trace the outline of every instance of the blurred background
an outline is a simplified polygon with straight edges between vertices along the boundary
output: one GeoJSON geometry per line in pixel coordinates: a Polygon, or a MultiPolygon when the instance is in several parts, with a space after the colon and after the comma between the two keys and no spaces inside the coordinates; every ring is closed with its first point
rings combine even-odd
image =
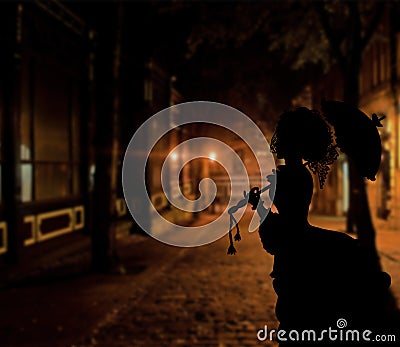
{"type": "MultiPolygon", "coordinates": [[[[352,178],[345,155],[341,155],[332,167],[323,191],[316,182],[311,211],[314,224],[367,238],[377,250],[383,268],[392,275],[393,309],[400,294],[400,132],[399,84],[400,72],[400,4],[396,1],[289,1],[220,1],[105,1],[67,2],[50,1],[8,2],[0,4],[0,176],[0,303],[2,310],[0,333],[5,346],[78,346],[82,345],[123,346],[252,346],[260,344],[255,335],[266,323],[277,324],[274,314],[275,296],[268,276],[273,260],[261,249],[257,234],[245,235],[235,258],[226,256],[227,239],[196,249],[179,249],[161,244],[145,235],[131,217],[124,200],[121,178],[122,161],[130,138],[145,120],[164,108],[183,102],[200,100],[215,101],[234,107],[252,118],[270,141],[278,117],[284,110],[301,106],[319,109],[322,98],[342,100],[356,105],[367,114],[385,114],[384,126],[379,128],[383,149],[381,167],[376,180],[364,183],[370,208],[347,223],[346,218],[357,203],[351,196],[352,178]]],[[[160,172],[164,159],[176,145],[192,137],[205,136],[217,138],[233,148],[245,164],[252,187],[257,183],[258,169],[247,145],[228,131],[200,123],[175,128],[162,138],[153,149],[147,164],[146,183],[153,206],[168,220],[181,225],[202,225],[216,218],[223,210],[229,195],[230,178],[217,161],[219,153],[206,148],[205,158],[193,160],[182,170],[179,180],[181,191],[189,200],[199,197],[198,183],[205,177],[213,178],[218,188],[215,203],[200,213],[184,213],[170,205],[161,187],[160,172]]],[[[248,211],[241,223],[244,231],[252,211],[248,211]]],[[[179,162],[182,158],[178,152],[173,159],[179,162]]]]}

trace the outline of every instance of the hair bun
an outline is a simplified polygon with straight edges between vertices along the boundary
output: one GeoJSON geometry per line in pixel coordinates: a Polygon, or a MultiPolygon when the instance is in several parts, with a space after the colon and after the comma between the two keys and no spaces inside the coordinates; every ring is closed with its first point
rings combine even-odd
{"type": "Polygon", "coordinates": [[[277,158],[286,158],[294,155],[301,158],[307,162],[306,164],[314,174],[318,175],[321,189],[323,186],[329,171],[329,166],[337,159],[338,155],[333,139],[333,135],[330,127],[318,111],[309,109],[305,107],[301,107],[294,110],[285,112],[281,115],[274,134],[271,141],[271,151],[277,154],[277,158]]]}

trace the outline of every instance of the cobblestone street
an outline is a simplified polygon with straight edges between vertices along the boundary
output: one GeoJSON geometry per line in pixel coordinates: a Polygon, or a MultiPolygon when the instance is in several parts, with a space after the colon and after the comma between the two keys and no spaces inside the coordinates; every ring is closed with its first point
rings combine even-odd
{"type": "MultiPolygon", "coordinates": [[[[90,273],[49,283],[40,283],[5,289],[0,292],[3,316],[0,320],[1,345],[7,347],[51,347],[64,346],[87,347],[92,346],[111,347],[196,346],[205,347],[274,346],[273,342],[257,340],[257,331],[268,325],[268,329],[275,329],[277,325],[274,308],[276,298],[269,275],[272,265],[272,257],[263,250],[257,232],[248,234],[246,225],[249,220],[248,216],[241,221],[242,241],[236,244],[238,253],[234,256],[225,255],[229,244],[227,236],[209,245],[196,248],[179,248],[166,245],[145,236],[136,235],[120,240],[119,254],[125,266],[126,275],[103,275],[90,273]]],[[[398,300],[400,291],[399,282],[398,231],[377,229],[377,240],[383,267],[392,275],[392,291],[398,300]]],[[[341,230],[343,225],[342,219],[312,218],[311,223],[327,228],[341,230]]]]}
{"type": "MultiPolygon", "coordinates": [[[[257,340],[257,331],[263,328],[265,324],[272,328],[277,326],[274,311],[275,296],[269,274],[272,265],[271,258],[262,248],[257,234],[244,232],[243,239],[237,246],[238,253],[235,257],[226,255],[228,241],[226,236],[210,245],[192,249],[184,249],[174,248],[167,262],[163,264],[144,282],[138,282],[137,290],[128,303],[117,314],[107,317],[87,340],[85,345],[112,346],[231,346],[245,346],[268,345],[257,340]]],[[[157,247],[161,253],[164,248],[147,239],[138,248],[157,247]]],[[[241,226],[243,231],[247,229],[244,222],[241,226]]]]}

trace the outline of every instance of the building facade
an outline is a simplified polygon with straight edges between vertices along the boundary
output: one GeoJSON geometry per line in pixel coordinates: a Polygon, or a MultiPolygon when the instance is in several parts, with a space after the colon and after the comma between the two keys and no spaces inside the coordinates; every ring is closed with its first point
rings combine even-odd
{"type": "Polygon", "coordinates": [[[84,230],[86,225],[88,175],[88,145],[90,97],[91,45],[92,33],[85,23],[58,2],[40,2],[28,3],[9,3],[1,7],[1,83],[0,87],[1,157],[1,183],[0,262],[15,262],[27,255],[38,245],[63,235],[84,230]]]}
{"type": "MultiPolygon", "coordinates": [[[[65,258],[72,252],[92,251],[102,257],[113,247],[113,240],[138,229],[128,211],[124,200],[121,176],[122,164],[126,148],[136,129],[153,114],[183,100],[166,68],[152,58],[152,52],[146,49],[137,50],[127,32],[134,37],[141,34],[124,19],[124,9],[121,2],[99,7],[95,17],[91,4],[63,4],[55,0],[28,2],[12,2],[2,5],[0,28],[0,156],[0,272],[8,274],[16,268],[23,269],[45,256],[55,263],[60,256],[65,258]]],[[[165,138],[164,155],[180,138],[177,133],[165,138]]],[[[157,184],[151,183],[152,200],[156,201],[160,192],[157,184]]],[[[184,177],[184,185],[190,185],[190,180],[184,177]]],[[[152,165],[159,165],[151,157],[152,165]]]]}
{"type": "MultiPolygon", "coordinates": [[[[360,91],[359,108],[371,117],[373,113],[387,116],[382,122],[383,127],[378,129],[380,133],[383,148],[381,166],[375,182],[367,181],[367,188],[371,212],[375,221],[380,220],[390,227],[397,228],[400,224],[400,176],[399,165],[400,155],[399,138],[400,116],[399,102],[400,62],[400,37],[398,25],[394,14],[387,11],[383,16],[375,35],[363,52],[361,69],[359,77],[360,91]]],[[[332,168],[323,191],[316,190],[313,206],[314,212],[331,215],[345,215],[348,208],[348,166],[345,156],[341,155],[332,168]]],[[[333,66],[328,73],[324,75],[320,83],[313,85],[313,97],[314,107],[319,109],[321,98],[343,100],[343,78],[337,66],[333,66]]]]}

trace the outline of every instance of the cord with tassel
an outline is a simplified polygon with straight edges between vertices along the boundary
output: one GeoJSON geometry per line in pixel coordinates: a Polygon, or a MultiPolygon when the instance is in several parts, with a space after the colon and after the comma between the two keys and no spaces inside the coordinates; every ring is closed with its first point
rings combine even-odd
{"type": "Polygon", "coordinates": [[[261,193],[271,188],[271,179],[275,174],[276,170],[272,169],[273,175],[268,176],[270,179],[270,185],[267,186],[261,189],[258,187],[253,187],[249,193],[243,192],[244,199],[240,200],[237,204],[229,209],[228,212],[230,216],[229,238],[230,244],[227,253],[229,255],[235,255],[237,252],[234,246],[233,240],[237,241],[237,242],[241,240],[241,237],[238,223],[233,214],[237,212],[239,208],[246,206],[248,202],[252,205],[252,209],[256,210],[259,202],[261,193]],[[232,235],[232,232],[234,225],[236,229],[236,233],[234,239],[232,235]]]}

